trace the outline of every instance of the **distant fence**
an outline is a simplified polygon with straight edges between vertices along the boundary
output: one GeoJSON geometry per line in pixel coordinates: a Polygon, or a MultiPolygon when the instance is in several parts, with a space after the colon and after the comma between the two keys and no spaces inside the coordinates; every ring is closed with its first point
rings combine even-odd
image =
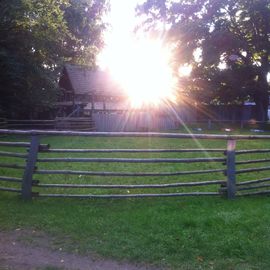
{"type": "Polygon", "coordinates": [[[55,128],[55,125],[56,121],[54,120],[35,120],[25,119],[26,120],[17,119],[19,120],[13,119],[0,118],[0,128],[5,129],[23,129],[21,130],[34,129],[51,130],[55,128]]]}
{"type": "Polygon", "coordinates": [[[16,159],[23,162],[11,163],[1,160],[0,167],[2,174],[0,182],[7,183],[0,186],[0,191],[20,193],[23,199],[30,199],[34,197],[60,197],[93,198],[128,198],[153,197],[200,196],[226,196],[229,200],[239,196],[266,194],[270,194],[270,178],[264,178],[238,182],[235,177],[239,174],[247,174],[253,172],[270,171],[270,166],[262,167],[246,167],[242,169],[236,169],[236,165],[260,164],[270,162],[270,149],[256,149],[236,150],[236,141],[241,140],[270,140],[270,136],[254,135],[247,136],[243,135],[217,135],[195,134],[161,133],[117,132],[83,132],[61,131],[32,131],[10,130],[0,130],[3,139],[11,135],[23,135],[31,138],[30,142],[0,140],[0,147],[15,149],[15,151],[0,151],[0,157],[16,159]],[[170,149],[118,149],[84,148],[54,148],[47,144],[40,144],[40,136],[76,136],[87,137],[152,138],[221,140],[226,143],[226,147],[205,149],[199,148],[188,149],[184,148],[170,149]],[[220,164],[220,167],[188,170],[172,170],[164,172],[152,171],[153,172],[127,171],[88,170],[62,169],[57,168],[59,163],[104,164],[114,163],[118,164],[133,163],[148,164],[152,163],[199,164],[220,164]],[[143,179],[150,176],[160,179],[167,177],[181,177],[185,175],[210,175],[219,172],[225,176],[220,179],[208,179],[204,181],[198,181],[159,183],[143,183],[143,179]],[[90,176],[100,177],[109,179],[113,177],[142,179],[142,182],[134,184],[119,182],[103,184],[95,183],[69,183],[65,180],[67,176],[85,177],[90,176]],[[176,158],[163,157],[155,158],[114,157],[114,153],[159,153],[176,153],[180,156],[176,158]],[[141,190],[140,192],[129,194],[119,192],[103,194],[69,192],[69,190],[84,190],[88,189],[103,190],[141,190]],[[86,153],[96,154],[100,153],[113,155],[109,157],[81,157],[86,153]],[[255,158],[239,161],[235,159],[239,155],[251,155],[256,154],[255,158]],[[208,191],[199,191],[193,189],[207,186],[215,186],[216,190],[208,191]],[[12,177],[9,170],[19,170],[23,172],[22,177],[12,177]],[[202,156],[185,158],[181,157],[183,153],[202,154],[202,156]],[[153,190],[168,189],[169,193],[153,192],[153,190]],[[35,178],[43,175],[47,176],[47,180],[39,180],[35,178]],[[182,191],[171,191],[172,188],[181,188],[182,191]],[[267,154],[268,157],[258,158],[260,154],[267,154]],[[68,191],[61,193],[54,192],[59,189],[68,191]],[[142,190],[150,190],[152,193],[146,193],[142,190]],[[191,192],[182,190],[192,188],[191,192]],[[28,150],[23,152],[18,149],[28,150]],[[50,182],[56,175],[57,178],[50,182]],[[222,154],[218,156],[212,154],[222,154]]]}
{"type": "Polygon", "coordinates": [[[260,122],[253,120],[218,120],[212,119],[195,121],[191,119],[181,119],[172,115],[164,114],[150,114],[146,112],[138,112],[134,113],[130,112],[120,112],[108,113],[99,111],[101,112],[94,112],[91,116],[85,117],[58,117],[53,120],[17,120],[0,118],[0,129],[12,129],[29,130],[33,129],[38,130],[66,130],[87,131],[110,132],[132,132],[161,131],[177,129],[185,125],[189,127],[198,128],[209,129],[209,130],[217,128],[232,128],[230,127],[244,128],[248,127],[260,130],[262,125],[266,128],[267,122],[260,122]]]}
{"type": "Polygon", "coordinates": [[[247,120],[241,120],[234,119],[230,120],[224,119],[203,119],[205,120],[198,119],[197,121],[195,117],[184,118],[171,114],[159,114],[143,112],[138,112],[134,113],[130,112],[124,112],[106,113],[100,111],[92,114],[92,118],[95,123],[96,131],[105,132],[120,132],[124,131],[126,132],[141,131],[139,132],[148,131],[155,131],[170,130],[177,129],[184,126],[191,127],[198,127],[203,126],[204,129],[213,129],[217,127],[222,128],[238,128],[242,129],[248,127],[256,129],[264,124],[265,128],[268,122],[263,122],[257,121],[253,119],[247,120]]]}
{"type": "Polygon", "coordinates": [[[32,129],[43,130],[67,130],[90,131],[94,131],[95,129],[95,125],[91,117],[58,117],[53,120],[29,120],[31,119],[21,120],[0,118],[0,129],[15,129],[28,130],[32,129]]]}
{"type": "Polygon", "coordinates": [[[53,120],[20,120],[0,119],[0,128],[5,129],[15,129],[28,130],[32,129],[45,130],[67,130],[90,131],[100,131],[104,132],[109,131],[140,131],[167,130],[179,128],[180,124],[175,118],[167,114],[151,114],[144,112],[113,112],[113,113],[101,111],[97,111],[87,117],[58,117],[53,120]]]}

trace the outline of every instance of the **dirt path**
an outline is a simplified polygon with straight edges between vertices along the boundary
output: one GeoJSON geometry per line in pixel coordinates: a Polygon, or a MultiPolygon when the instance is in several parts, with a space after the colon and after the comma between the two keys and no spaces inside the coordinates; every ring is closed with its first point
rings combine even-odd
{"type": "Polygon", "coordinates": [[[0,270],[54,270],[58,269],[79,270],[152,270],[157,269],[153,267],[133,265],[129,263],[121,263],[116,261],[105,259],[95,258],[95,256],[81,256],[77,254],[64,253],[60,247],[57,251],[50,249],[50,238],[44,234],[39,232],[18,229],[11,232],[0,232],[0,270]]]}

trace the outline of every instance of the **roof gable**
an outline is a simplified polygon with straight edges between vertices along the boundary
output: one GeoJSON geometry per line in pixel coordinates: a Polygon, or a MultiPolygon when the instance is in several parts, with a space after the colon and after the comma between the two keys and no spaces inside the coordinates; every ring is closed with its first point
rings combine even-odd
{"type": "Polygon", "coordinates": [[[65,69],[67,73],[73,89],[75,94],[85,95],[93,93],[101,95],[119,96],[124,94],[123,90],[118,83],[114,80],[112,76],[108,71],[96,70],[92,70],[92,69],[76,65],[65,64],[65,69]]]}

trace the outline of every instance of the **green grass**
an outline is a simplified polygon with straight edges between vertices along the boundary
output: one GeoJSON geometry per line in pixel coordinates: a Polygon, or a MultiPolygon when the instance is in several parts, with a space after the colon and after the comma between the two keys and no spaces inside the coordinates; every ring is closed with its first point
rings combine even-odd
{"type": "MultiPolygon", "coordinates": [[[[101,256],[134,262],[143,262],[173,269],[270,269],[269,255],[270,249],[269,241],[270,235],[270,201],[268,196],[244,198],[238,198],[232,202],[220,197],[130,199],[121,200],[47,199],[36,198],[31,202],[22,202],[17,195],[0,192],[0,228],[5,231],[20,227],[44,231],[55,237],[55,245],[67,250],[84,254],[95,253],[101,256]]],[[[42,138],[42,142],[49,142],[53,148],[69,147],[102,148],[192,148],[200,147],[211,148],[226,148],[226,141],[199,141],[171,139],[97,138],[82,138],[76,137],[64,139],[58,137],[42,138]]],[[[186,164],[126,164],[122,165],[111,163],[105,165],[72,163],[59,165],[53,164],[39,164],[39,167],[63,168],[67,165],[69,169],[84,170],[129,171],[167,171],[197,169],[221,168],[222,164],[211,163],[190,165],[186,164]]],[[[161,178],[153,177],[138,178],[102,177],[69,177],[57,176],[49,177],[37,175],[35,177],[43,182],[96,183],[164,183],[180,181],[195,181],[211,179],[226,179],[220,172],[212,175],[205,175],[178,177],[165,177],[161,178]]],[[[135,157],[175,157],[208,156],[204,154],[123,154],[83,154],[84,157],[96,156],[135,157]]],[[[269,148],[269,142],[263,141],[242,141],[237,144],[237,149],[254,148],[269,148]]],[[[71,192],[100,194],[105,193],[138,192],[138,190],[121,191],[113,190],[83,190],[79,189],[71,192]]],[[[269,176],[269,171],[246,175],[238,175],[238,181],[261,178],[269,176]]],[[[11,175],[21,177],[22,171],[9,170],[0,168],[0,175],[11,175]]],[[[195,188],[203,191],[217,191],[217,185],[204,188],[195,188]]],[[[56,190],[49,189],[42,192],[53,192],[62,193],[68,191],[60,189],[56,190]]],[[[193,189],[178,189],[168,190],[174,192],[188,191],[193,189]]],[[[11,158],[4,158],[5,162],[14,162],[18,160],[11,158]]],[[[66,156],[62,154],[41,154],[45,156],[66,156]]],[[[145,192],[167,192],[163,190],[148,190],[145,192]]],[[[266,157],[266,154],[252,155],[252,157],[266,157]]],[[[266,166],[268,164],[256,164],[255,167],[266,166]]],[[[239,156],[239,159],[249,159],[250,157],[239,156]]],[[[6,151],[11,151],[11,149],[1,147],[6,151]]],[[[210,154],[215,157],[223,154],[210,154]]]]}

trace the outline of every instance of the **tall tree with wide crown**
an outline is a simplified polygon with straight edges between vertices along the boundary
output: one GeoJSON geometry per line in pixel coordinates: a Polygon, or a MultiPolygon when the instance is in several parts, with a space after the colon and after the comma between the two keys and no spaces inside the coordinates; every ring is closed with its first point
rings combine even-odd
{"type": "Polygon", "coordinates": [[[193,68],[190,76],[180,79],[180,84],[188,96],[197,102],[230,104],[241,103],[247,100],[256,102],[256,119],[262,121],[266,121],[269,102],[269,84],[266,78],[270,71],[270,0],[180,0],[149,0],[138,6],[138,13],[144,15],[145,21],[143,27],[148,30],[160,31],[160,22],[166,26],[161,29],[165,33],[166,41],[172,46],[174,54],[173,61],[174,66],[177,70],[181,65],[189,65],[193,68]]]}
{"type": "Polygon", "coordinates": [[[107,8],[107,0],[101,0],[10,0],[8,1],[0,1],[0,93],[0,116],[22,118],[34,117],[35,113],[49,109],[57,97],[57,82],[62,66],[65,61],[91,66],[95,66],[95,57],[103,45],[102,38],[102,33],[105,28],[102,17],[107,8]]]}

